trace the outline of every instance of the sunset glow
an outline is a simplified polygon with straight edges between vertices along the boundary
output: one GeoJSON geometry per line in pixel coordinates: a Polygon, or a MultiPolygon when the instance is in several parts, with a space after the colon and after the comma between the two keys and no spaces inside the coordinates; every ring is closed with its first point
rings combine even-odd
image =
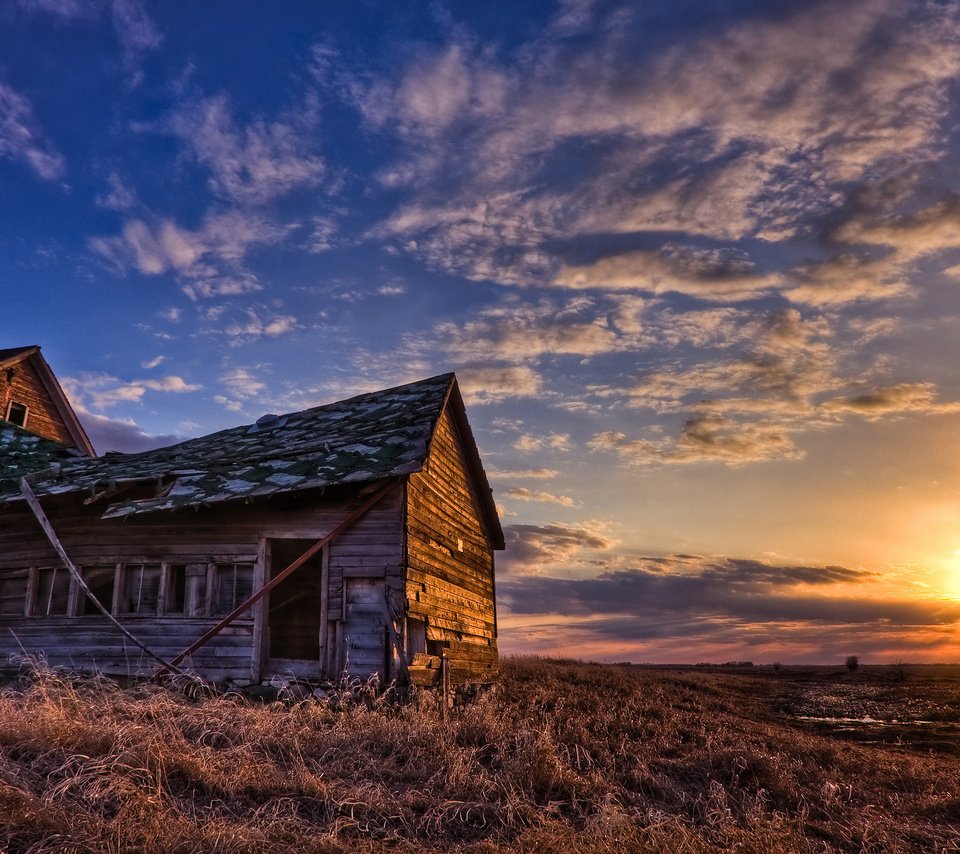
{"type": "Polygon", "coordinates": [[[501,650],[632,661],[895,661],[960,661],[960,3],[892,0],[637,3],[600,0],[467,4],[166,4],[144,0],[20,0],[0,5],[1,347],[41,344],[100,452],[138,450],[452,370],[457,372],[508,542],[496,565],[501,650]]]}

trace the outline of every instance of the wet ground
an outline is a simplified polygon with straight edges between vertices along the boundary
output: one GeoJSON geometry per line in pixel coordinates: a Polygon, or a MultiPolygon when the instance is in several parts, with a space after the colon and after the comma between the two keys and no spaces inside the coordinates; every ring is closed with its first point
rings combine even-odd
{"type": "Polygon", "coordinates": [[[782,679],[773,689],[773,709],[794,725],[812,731],[864,743],[897,745],[916,751],[960,755],[960,674],[930,672],[931,668],[918,668],[910,672],[902,673],[882,671],[843,675],[824,674],[824,679],[782,679]]]}

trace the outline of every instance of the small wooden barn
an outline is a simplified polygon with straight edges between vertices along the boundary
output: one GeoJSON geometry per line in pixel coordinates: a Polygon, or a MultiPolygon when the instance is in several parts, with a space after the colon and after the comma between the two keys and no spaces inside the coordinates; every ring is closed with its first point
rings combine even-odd
{"type": "Polygon", "coordinates": [[[493,551],[504,548],[502,530],[454,375],[447,374],[323,406],[278,416],[148,452],[88,458],[66,444],[31,434],[28,425],[0,421],[0,659],[21,653],[42,654],[53,665],[138,677],[157,671],[159,659],[212,681],[244,684],[282,676],[321,680],[348,675],[431,685],[444,669],[452,684],[492,681],[498,669],[493,551]]]}

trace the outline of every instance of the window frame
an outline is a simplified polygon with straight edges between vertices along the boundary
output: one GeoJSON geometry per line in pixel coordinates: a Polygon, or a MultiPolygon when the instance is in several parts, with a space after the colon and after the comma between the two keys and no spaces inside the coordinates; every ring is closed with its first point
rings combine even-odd
{"type": "Polygon", "coordinates": [[[160,604],[162,596],[163,575],[163,562],[136,561],[122,564],[119,588],[116,593],[114,606],[112,610],[113,614],[118,617],[155,617],[160,615],[160,604]],[[152,609],[142,610],[143,579],[145,569],[157,571],[157,595],[152,609]],[[140,578],[138,595],[136,604],[140,609],[134,611],[134,599],[130,592],[130,585],[138,569],[140,578]],[[127,610],[128,601],[131,607],[127,610]]]}
{"type": "Polygon", "coordinates": [[[17,400],[10,399],[7,404],[4,416],[4,420],[10,423],[25,429],[30,415],[30,406],[17,400]],[[12,417],[14,407],[18,407],[22,408],[23,414],[23,418],[22,422],[14,420],[12,417]]]}
{"type": "Polygon", "coordinates": [[[0,612],[0,619],[5,618],[14,618],[28,616],[30,611],[30,599],[32,588],[31,580],[32,576],[31,569],[17,569],[3,573],[0,577],[0,581],[9,580],[23,579],[24,583],[22,602],[22,606],[19,612],[0,612]]]}
{"type": "Polygon", "coordinates": [[[64,566],[55,564],[50,566],[39,566],[30,568],[30,579],[28,583],[28,592],[29,612],[26,616],[42,618],[71,616],[75,599],[75,589],[76,585],[71,573],[64,566]],[[54,600],[53,594],[54,592],[58,573],[64,573],[67,578],[67,586],[66,597],[62,612],[51,613],[49,609],[54,600]],[[41,578],[46,571],[52,573],[50,589],[42,612],[40,608],[41,578]]]}
{"type": "Polygon", "coordinates": [[[207,590],[207,615],[214,617],[222,617],[230,613],[239,605],[249,599],[253,589],[256,563],[247,561],[221,561],[209,564],[209,570],[207,590]],[[224,571],[233,571],[234,593],[231,606],[222,611],[220,607],[224,571]],[[244,570],[248,575],[248,583],[249,589],[246,595],[238,598],[236,591],[239,586],[236,582],[238,570],[244,570]]]}

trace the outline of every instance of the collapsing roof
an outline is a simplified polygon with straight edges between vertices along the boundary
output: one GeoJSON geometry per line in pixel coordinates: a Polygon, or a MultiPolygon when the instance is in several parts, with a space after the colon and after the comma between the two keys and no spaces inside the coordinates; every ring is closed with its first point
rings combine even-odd
{"type": "Polygon", "coordinates": [[[450,373],[286,415],[262,417],[254,424],[233,428],[156,450],[132,454],[111,453],[92,459],[67,456],[62,445],[41,439],[25,448],[26,437],[14,427],[0,428],[0,504],[22,499],[17,478],[46,469],[33,487],[38,496],[86,492],[106,496],[128,484],[156,483],[149,497],[115,501],[106,508],[103,519],[213,504],[409,474],[422,470],[439,417],[447,404],[457,425],[477,491],[477,499],[493,540],[502,548],[502,533],[492,496],[466,417],[455,375],[450,373]]]}

